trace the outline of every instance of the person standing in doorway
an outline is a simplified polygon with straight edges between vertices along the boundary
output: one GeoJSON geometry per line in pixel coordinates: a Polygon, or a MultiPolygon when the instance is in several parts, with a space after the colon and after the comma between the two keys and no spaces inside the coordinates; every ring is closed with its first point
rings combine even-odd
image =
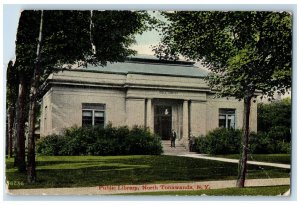
{"type": "Polygon", "coordinates": [[[173,148],[177,147],[175,146],[175,142],[177,135],[174,129],[172,130],[171,139],[171,147],[175,147],[173,148]]]}

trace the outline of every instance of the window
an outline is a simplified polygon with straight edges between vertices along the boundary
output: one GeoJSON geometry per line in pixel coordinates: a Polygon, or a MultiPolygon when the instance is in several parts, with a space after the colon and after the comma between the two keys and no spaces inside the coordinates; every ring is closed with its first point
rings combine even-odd
{"type": "Polygon", "coordinates": [[[93,110],[83,110],[82,113],[82,126],[94,125],[93,124],[93,110]]]}
{"type": "Polygon", "coordinates": [[[235,129],[235,109],[219,109],[219,127],[227,128],[231,128],[235,129]]]}
{"type": "Polygon", "coordinates": [[[82,106],[82,125],[83,127],[92,126],[100,126],[104,127],[105,123],[105,104],[93,103],[83,103],[82,106]]]}

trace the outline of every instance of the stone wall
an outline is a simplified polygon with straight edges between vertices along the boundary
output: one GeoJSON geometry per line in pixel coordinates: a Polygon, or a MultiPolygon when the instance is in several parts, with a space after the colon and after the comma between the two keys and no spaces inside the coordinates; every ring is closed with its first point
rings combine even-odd
{"type": "MultiPolygon", "coordinates": [[[[83,88],[61,87],[53,86],[49,95],[49,97],[45,98],[44,102],[50,107],[47,115],[49,116],[48,123],[50,125],[41,129],[41,135],[47,135],[53,133],[59,133],[65,128],[73,126],[82,126],[82,103],[102,103],[106,105],[105,114],[105,123],[111,122],[113,125],[117,126],[124,125],[125,119],[126,119],[125,112],[126,109],[125,104],[125,93],[123,90],[109,89],[101,89],[101,90],[90,88],[83,88]]],[[[41,125],[45,122],[41,121],[41,125]]]]}
{"type": "MultiPolygon", "coordinates": [[[[172,106],[172,128],[176,130],[181,138],[187,140],[189,131],[192,135],[196,136],[203,135],[219,126],[219,108],[231,108],[236,110],[236,128],[242,128],[243,118],[243,103],[230,97],[229,99],[223,98],[215,99],[208,89],[203,78],[187,77],[182,77],[134,74],[122,74],[95,72],[64,71],[56,73],[50,76],[49,81],[49,88],[45,94],[42,103],[41,126],[41,135],[44,136],[53,133],[61,132],[65,128],[76,125],[81,127],[82,123],[82,103],[102,103],[106,105],[105,116],[105,123],[111,122],[115,126],[126,125],[130,126],[137,125],[148,127],[153,131],[154,115],[154,104],[166,103],[172,106]]],[[[252,131],[257,131],[257,110],[255,102],[251,109],[251,115],[250,126],[252,131]]]]}

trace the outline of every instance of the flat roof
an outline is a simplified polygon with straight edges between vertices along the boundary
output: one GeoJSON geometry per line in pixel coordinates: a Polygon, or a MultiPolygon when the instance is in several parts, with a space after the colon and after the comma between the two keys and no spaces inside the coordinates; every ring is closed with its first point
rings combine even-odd
{"type": "Polygon", "coordinates": [[[123,74],[134,73],[144,74],[169,75],[176,76],[207,77],[208,71],[202,68],[200,68],[194,65],[194,62],[188,61],[173,61],[161,60],[149,57],[142,57],[138,56],[136,57],[129,57],[125,62],[109,63],[105,67],[99,66],[95,66],[89,65],[85,68],[75,69],[82,71],[86,70],[89,71],[110,72],[123,74]]]}

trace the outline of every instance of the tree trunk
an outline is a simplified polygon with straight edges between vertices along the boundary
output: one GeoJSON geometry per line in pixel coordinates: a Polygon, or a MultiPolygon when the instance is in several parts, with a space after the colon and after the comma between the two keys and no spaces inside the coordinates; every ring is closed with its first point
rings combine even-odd
{"type": "Polygon", "coordinates": [[[248,148],[249,138],[249,132],[250,134],[249,128],[250,116],[250,112],[251,102],[252,96],[246,96],[244,99],[244,112],[243,127],[242,146],[242,154],[239,162],[238,173],[237,187],[241,187],[240,188],[244,187],[245,183],[246,176],[247,170],[247,162],[248,152],[249,146],[248,148]]]}
{"type": "Polygon", "coordinates": [[[16,144],[15,154],[15,158],[14,165],[17,166],[17,167],[20,172],[24,172],[26,171],[25,150],[25,118],[25,111],[26,91],[26,83],[23,74],[20,74],[19,78],[20,78],[18,94],[17,108],[16,113],[16,128],[17,126],[16,133],[16,140],[15,144],[16,144]]]}
{"type": "Polygon", "coordinates": [[[38,85],[40,78],[40,72],[41,50],[42,33],[43,29],[43,9],[41,12],[40,26],[39,33],[39,38],[37,46],[37,53],[36,62],[34,70],[34,76],[31,84],[30,95],[29,119],[29,126],[28,141],[27,170],[27,178],[29,183],[35,183],[36,181],[36,171],[35,150],[35,122],[37,103],[37,95],[38,85]]]}
{"type": "Polygon", "coordinates": [[[35,166],[36,168],[35,157],[35,134],[34,136],[35,129],[35,125],[36,105],[36,94],[37,90],[36,85],[34,82],[35,85],[32,85],[31,90],[30,102],[29,113],[29,120],[28,118],[29,124],[28,143],[27,165],[28,182],[33,183],[36,181],[36,171],[35,166]]]}
{"type": "Polygon", "coordinates": [[[96,52],[96,48],[94,44],[93,35],[94,26],[93,19],[93,10],[91,10],[90,13],[90,40],[92,51],[92,52],[95,56],[96,52]]]}
{"type": "Polygon", "coordinates": [[[17,154],[17,146],[18,142],[17,137],[18,136],[17,133],[17,125],[19,113],[18,108],[18,100],[16,103],[16,108],[18,109],[15,109],[15,116],[13,128],[13,143],[14,149],[13,147],[14,155],[14,167],[17,167],[17,156],[16,158],[17,154]]]}
{"type": "Polygon", "coordinates": [[[12,106],[11,105],[8,109],[8,138],[7,142],[8,150],[8,156],[11,157],[13,156],[13,134],[14,118],[14,107],[12,106]]]}

